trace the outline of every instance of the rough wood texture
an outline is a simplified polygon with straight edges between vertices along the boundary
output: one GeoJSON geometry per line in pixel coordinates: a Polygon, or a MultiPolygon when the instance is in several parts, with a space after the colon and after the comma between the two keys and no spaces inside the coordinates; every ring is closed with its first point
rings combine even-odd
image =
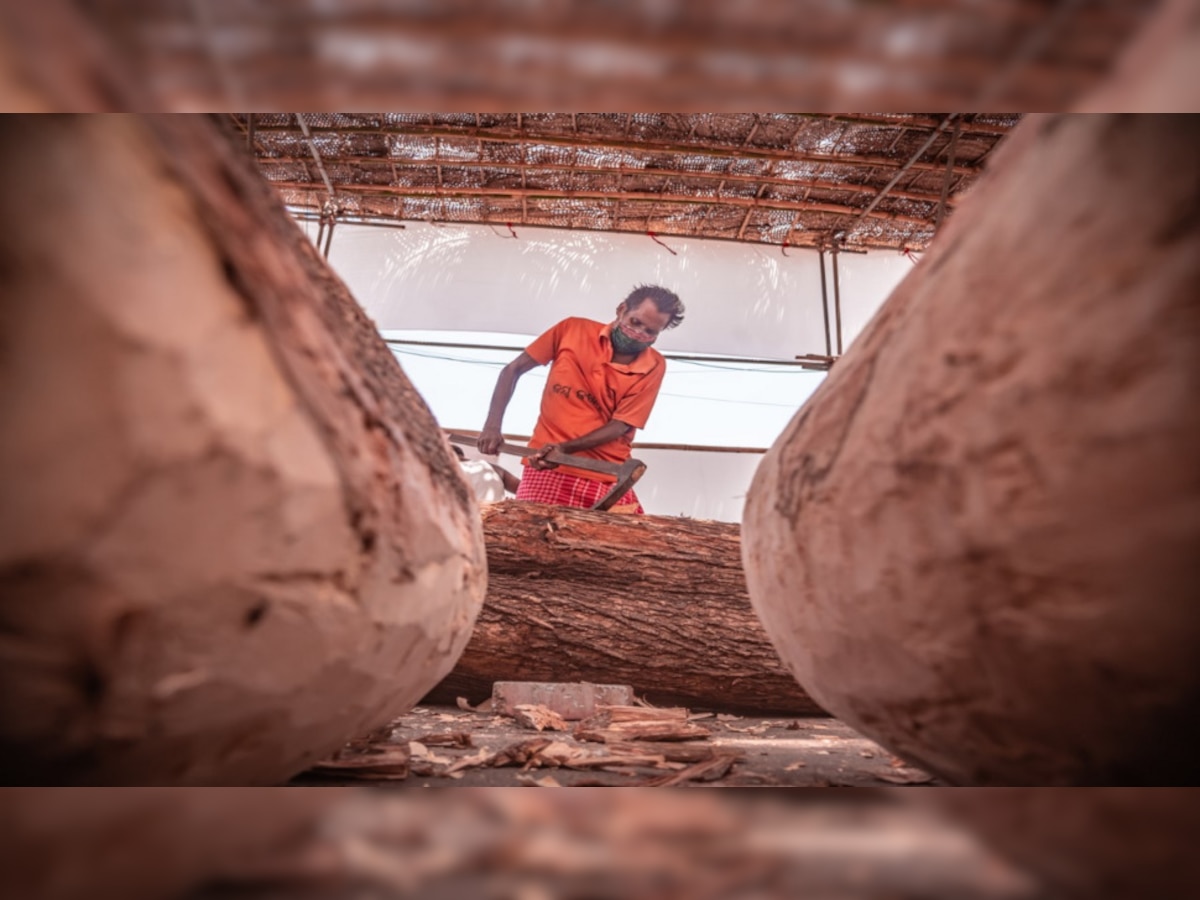
{"type": "Polygon", "coordinates": [[[491,695],[493,681],[584,681],[628,684],[652,702],[711,709],[799,714],[823,714],[783,667],[749,605],[740,560],[739,528],[734,524],[660,516],[624,516],[514,501],[484,506],[483,520],[489,570],[489,590],[470,642],[455,669],[427,699],[451,704],[458,695],[477,702],[491,695]]]}
{"type": "Polygon", "coordinates": [[[1200,860],[1196,852],[1196,838],[1200,831],[1200,810],[1194,790],[1096,788],[1084,791],[1005,788],[906,792],[905,799],[932,806],[970,826],[993,849],[1043,880],[1054,896],[1082,900],[1136,900],[1193,896],[1200,879],[1200,860]]]}
{"type": "Polygon", "coordinates": [[[365,317],[250,165],[203,117],[9,117],[0,122],[0,215],[21,225],[0,235],[0,469],[4,482],[0,529],[0,780],[51,783],[240,784],[281,782],[360,734],[406,710],[448,671],[466,642],[486,584],[478,513],[431,415],[365,317]]]}
{"type": "MultiPolygon", "coordinates": [[[[951,782],[985,784],[1189,784],[1200,772],[1190,736],[1200,723],[1200,413],[1200,122],[1188,117],[1061,116],[1024,121],[995,159],[992,171],[765,456],[750,491],[744,517],[744,551],[752,601],[777,647],[818,702],[859,730],[951,782]]],[[[1195,49],[1199,34],[1193,24],[1176,35],[1195,49]]]]}
{"type": "Polygon", "coordinates": [[[191,896],[207,886],[233,878],[263,878],[291,863],[293,871],[304,871],[296,859],[321,836],[326,819],[354,798],[354,792],[338,786],[300,792],[257,788],[203,790],[175,787],[130,787],[114,790],[104,788],[46,789],[0,789],[0,805],[4,819],[4,839],[0,843],[0,870],[4,871],[6,896],[47,900],[161,900],[191,896]]]}

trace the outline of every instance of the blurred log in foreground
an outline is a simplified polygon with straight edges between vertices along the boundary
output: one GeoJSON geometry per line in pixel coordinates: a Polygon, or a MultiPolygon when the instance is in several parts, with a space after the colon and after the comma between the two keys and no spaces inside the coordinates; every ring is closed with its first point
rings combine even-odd
{"type": "Polygon", "coordinates": [[[0,479],[0,779],[9,783],[251,784],[281,782],[360,734],[403,713],[450,669],[469,635],[486,583],[478,512],[430,414],[369,322],[247,161],[202,117],[6,117],[0,121],[0,216],[19,225],[0,233],[0,479]]]}
{"type": "Polygon", "coordinates": [[[476,702],[490,696],[494,681],[587,682],[629,684],[650,702],[704,709],[803,715],[824,715],[780,662],[748,603],[740,556],[739,527],[733,524],[664,516],[629,517],[513,501],[484,506],[483,519],[489,571],[488,595],[470,641],[454,670],[425,700],[452,704],[458,695],[476,702]]]}
{"type": "MultiPolygon", "coordinates": [[[[942,778],[960,784],[1189,784],[1200,774],[1200,761],[1189,738],[1200,729],[1200,407],[1200,119],[1163,116],[1057,116],[1023,121],[993,160],[992,169],[764,458],[750,490],[744,516],[744,545],[751,598],[772,639],[814,697],[840,719],[942,778]]],[[[1142,54],[1118,97],[1156,94],[1163,82],[1198,99],[1200,43],[1193,7],[1188,27],[1155,32],[1156,51],[1142,54]]]]}
{"type": "Polygon", "coordinates": [[[1200,833],[1200,795],[1193,789],[1094,788],[1082,791],[1006,788],[942,790],[908,795],[966,825],[987,844],[1046,884],[1056,896],[1085,900],[1142,900],[1146,898],[1181,898],[1194,895],[1200,876],[1200,861],[1195,850],[1200,833]]]}
{"type": "Polygon", "coordinates": [[[823,792],[637,791],[492,790],[467,788],[451,791],[347,791],[329,788],[300,790],[194,790],[63,792],[56,798],[33,791],[15,805],[0,792],[7,827],[0,859],[12,895],[47,900],[228,900],[353,899],[367,897],[469,898],[500,900],[516,897],[587,897],[602,900],[727,900],[734,897],[833,897],[863,900],[918,896],[927,900],[1044,900],[1034,881],[930,810],[903,804],[883,791],[823,792]]]}

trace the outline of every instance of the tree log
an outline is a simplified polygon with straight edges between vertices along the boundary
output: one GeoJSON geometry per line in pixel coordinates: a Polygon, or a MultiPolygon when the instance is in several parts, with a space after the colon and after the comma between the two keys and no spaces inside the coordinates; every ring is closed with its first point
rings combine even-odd
{"type": "MultiPolygon", "coordinates": [[[[1192,117],[1065,116],[1025,120],[996,155],[991,170],[764,458],[751,485],[743,520],[750,596],[776,646],[817,701],[857,729],[954,784],[1192,784],[1200,765],[1189,736],[1200,726],[1200,283],[1200,122],[1192,117]]],[[[1199,35],[1193,23],[1164,36],[1173,44],[1144,59],[1167,61],[1128,95],[1157,80],[1196,98],[1199,35]]]]}
{"type": "Polygon", "coordinates": [[[1195,851],[1196,835],[1200,833],[1200,811],[1193,791],[1102,787],[1073,791],[1026,788],[961,789],[905,793],[905,799],[933,807],[970,827],[986,845],[1044,881],[1049,896],[1084,900],[1141,900],[1148,897],[1185,897],[1193,894],[1200,875],[1200,862],[1195,851]]]}
{"type": "Polygon", "coordinates": [[[12,225],[0,232],[0,476],[0,780],[47,783],[236,784],[280,782],[407,709],[448,672],[468,638],[486,581],[479,514],[433,418],[366,317],[243,155],[204,116],[168,117],[6,117],[0,120],[0,216],[12,225]]]}
{"type": "Polygon", "coordinates": [[[477,702],[491,695],[493,681],[597,682],[629,684],[650,702],[715,710],[803,715],[824,715],[782,664],[750,607],[740,560],[739,528],[735,524],[661,516],[626,516],[510,501],[484,506],[483,523],[489,570],[488,592],[473,634],[456,668],[425,700],[452,703],[457,695],[477,702]]]}

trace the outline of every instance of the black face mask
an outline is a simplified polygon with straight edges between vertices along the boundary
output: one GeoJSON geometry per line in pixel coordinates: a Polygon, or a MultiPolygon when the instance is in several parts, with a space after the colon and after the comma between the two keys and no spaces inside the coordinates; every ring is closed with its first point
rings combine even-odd
{"type": "Polygon", "coordinates": [[[618,325],[614,324],[610,333],[610,338],[615,352],[623,355],[640,353],[652,345],[653,341],[647,342],[637,341],[625,335],[618,325]]]}

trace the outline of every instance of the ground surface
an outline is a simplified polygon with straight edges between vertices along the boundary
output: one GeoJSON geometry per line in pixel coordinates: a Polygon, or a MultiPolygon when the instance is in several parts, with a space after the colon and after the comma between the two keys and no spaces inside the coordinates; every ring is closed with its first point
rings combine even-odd
{"type": "Polygon", "coordinates": [[[732,787],[767,786],[812,787],[938,784],[929,774],[911,766],[833,718],[764,718],[708,713],[684,713],[687,725],[709,733],[686,740],[581,740],[572,734],[579,722],[566,722],[567,731],[536,728],[491,712],[450,707],[420,706],[371,737],[348,747],[330,767],[317,769],[294,779],[293,784],[384,784],[399,787],[454,786],[709,786],[732,787]]]}

